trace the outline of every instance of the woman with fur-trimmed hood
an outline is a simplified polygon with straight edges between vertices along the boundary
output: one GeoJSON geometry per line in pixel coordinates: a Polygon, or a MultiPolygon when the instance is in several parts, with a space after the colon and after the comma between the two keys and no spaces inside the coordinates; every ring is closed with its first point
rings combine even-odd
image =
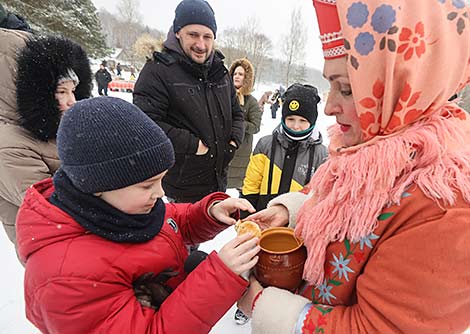
{"type": "MultiPolygon", "coordinates": [[[[65,38],[52,37],[32,38],[27,40],[25,45],[16,56],[17,73],[16,78],[16,107],[0,108],[0,218],[10,240],[16,244],[15,221],[17,212],[27,188],[36,182],[52,176],[59,166],[56,144],[56,134],[62,113],[78,100],[90,97],[92,84],[91,70],[87,55],[81,46],[65,38]]],[[[4,73],[10,73],[13,81],[14,71],[13,66],[8,66],[4,73]]],[[[10,54],[11,63],[14,63],[14,54],[10,54]]],[[[7,94],[14,94],[14,91],[6,91],[7,94]]]]}
{"type": "Polygon", "coordinates": [[[262,114],[257,101],[251,94],[253,90],[254,78],[254,70],[252,64],[245,58],[234,60],[230,68],[229,73],[233,80],[237,93],[239,103],[244,114],[245,132],[245,136],[243,141],[229,165],[228,176],[228,188],[237,188],[240,192],[243,181],[250,157],[252,151],[253,135],[259,132],[260,128],[262,114]]]}

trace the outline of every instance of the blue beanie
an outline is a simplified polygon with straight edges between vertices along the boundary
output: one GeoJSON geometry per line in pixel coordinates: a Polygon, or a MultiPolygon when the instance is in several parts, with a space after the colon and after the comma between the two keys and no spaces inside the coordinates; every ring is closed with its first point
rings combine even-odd
{"type": "Polygon", "coordinates": [[[75,187],[85,193],[95,193],[123,188],[146,180],[170,168],[174,163],[174,152],[173,147],[169,139],[160,127],[136,106],[121,99],[110,97],[98,97],[80,101],[64,113],[60,123],[57,135],[58,154],[62,164],[61,168],[73,183],[75,187]]]}
{"type": "Polygon", "coordinates": [[[207,1],[201,0],[184,0],[179,3],[175,10],[175,16],[173,24],[173,31],[176,33],[182,28],[187,25],[192,24],[198,24],[206,26],[211,29],[213,33],[215,39],[217,28],[217,26],[213,10],[207,1]]]}

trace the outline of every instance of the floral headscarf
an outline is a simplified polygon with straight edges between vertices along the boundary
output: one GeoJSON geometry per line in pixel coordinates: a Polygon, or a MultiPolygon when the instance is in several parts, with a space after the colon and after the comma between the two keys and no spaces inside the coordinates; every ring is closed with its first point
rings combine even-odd
{"type": "MultiPolygon", "coordinates": [[[[470,80],[470,6],[463,0],[391,1],[342,1],[337,6],[343,32],[345,48],[349,54],[348,62],[350,79],[353,87],[354,96],[358,98],[356,104],[365,140],[380,135],[388,135],[396,132],[419,119],[424,118],[442,108],[450,97],[463,88],[470,80]]],[[[452,108],[457,116],[464,117],[460,110],[452,108]]]]}
{"type": "Polygon", "coordinates": [[[296,230],[304,239],[309,253],[303,277],[313,283],[320,284],[323,279],[326,248],[329,243],[346,238],[356,241],[372,232],[377,224],[376,218],[385,206],[398,203],[405,188],[413,183],[417,184],[426,196],[433,199],[440,205],[452,205],[456,199],[455,190],[459,191],[466,201],[470,202],[470,152],[465,141],[469,123],[465,112],[447,100],[470,81],[470,5],[462,0],[343,0],[336,4],[347,56],[348,70],[357,112],[360,118],[364,143],[346,148],[342,146],[340,133],[336,125],[331,128],[330,158],[314,175],[307,189],[313,196],[300,209],[296,230]]]}

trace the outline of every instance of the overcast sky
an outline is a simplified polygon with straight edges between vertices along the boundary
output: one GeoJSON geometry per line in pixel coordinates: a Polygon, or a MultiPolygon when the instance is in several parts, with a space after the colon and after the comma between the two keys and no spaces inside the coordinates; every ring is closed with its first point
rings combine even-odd
{"type": "MultiPolygon", "coordinates": [[[[323,65],[323,61],[320,41],[318,37],[318,31],[312,0],[237,0],[233,1],[225,0],[208,0],[214,10],[218,27],[218,31],[222,31],[227,28],[232,27],[236,27],[243,23],[245,18],[256,16],[261,28],[261,32],[267,35],[273,42],[276,49],[271,52],[275,55],[278,53],[281,37],[289,28],[290,14],[292,9],[297,6],[301,7],[304,21],[307,25],[308,37],[305,60],[308,65],[321,70],[323,65]]],[[[144,24],[162,31],[167,32],[174,18],[174,11],[180,0],[139,0],[139,9],[144,24]]],[[[116,7],[120,0],[92,0],[95,5],[98,9],[104,8],[113,13],[117,13],[116,7]]]]}

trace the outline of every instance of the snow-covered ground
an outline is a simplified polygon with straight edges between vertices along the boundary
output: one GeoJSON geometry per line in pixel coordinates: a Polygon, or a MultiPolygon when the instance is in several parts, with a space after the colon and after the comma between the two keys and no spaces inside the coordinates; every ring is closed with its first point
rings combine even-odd
{"type": "MultiPolygon", "coordinates": [[[[23,276],[24,270],[17,259],[13,246],[8,239],[2,228],[0,228],[0,257],[2,265],[3,273],[0,277],[1,292],[0,295],[0,334],[38,334],[39,332],[25,317],[24,309],[23,288],[23,276]]],[[[233,317],[235,310],[235,305],[216,325],[212,330],[210,334],[247,334],[251,332],[249,323],[245,325],[241,326],[235,324],[233,317]]],[[[262,120],[261,129],[259,133],[255,135],[254,145],[260,137],[270,134],[273,129],[279,124],[281,116],[281,109],[278,110],[276,119],[272,119],[268,104],[266,105],[262,120]]],[[[236,234],[233,228],[228,228],[214,239],[201,245],[200,249],[207,252],[214,250],[219,250],[225,243],[234,238],[236,234]]],[[[325,116],[322,111],[324,104],[321,103],[317,125],[320,131],[323,135],[324,141],[327,141],[326,136],[326,127],[334,123],[334,118],[325,116]]],[[[274,85],[259,84],[253,95],[259,99],[265,90],[273,90],[279,86],[274,85]]],[[[109,92],[109,95],[124,99],[132,103],[132,94],[119,92],[109,92]]],[[[230,189],[226,192],[233,196],[238,196],[236,189],[230,189]]],[[[94,95],[98,95],[95,90],[94,95]]]]}

